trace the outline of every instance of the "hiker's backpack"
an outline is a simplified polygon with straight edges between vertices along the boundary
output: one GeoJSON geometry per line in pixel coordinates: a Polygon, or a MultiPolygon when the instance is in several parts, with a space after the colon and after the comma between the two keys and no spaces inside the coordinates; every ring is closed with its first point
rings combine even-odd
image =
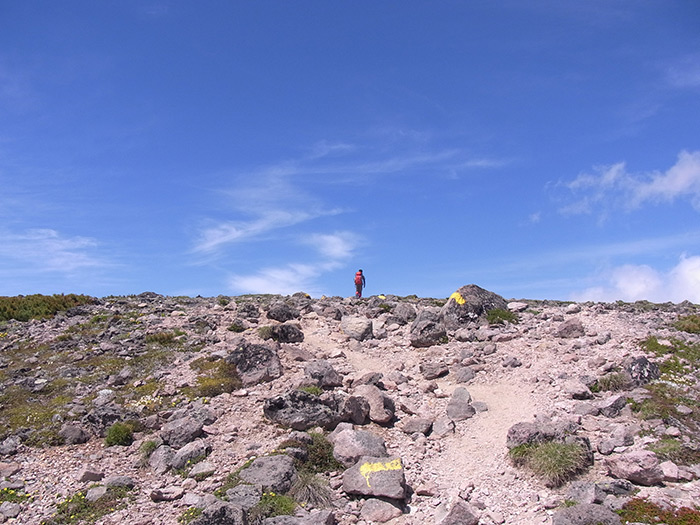
{"type": "Polygon", "coordinates": [[[357,272],[355,276],[355,280],[354,281],[356,285],[358,285],[362,284],[362,277],[363,277],[362,273],[358,272],[357,272]]]}

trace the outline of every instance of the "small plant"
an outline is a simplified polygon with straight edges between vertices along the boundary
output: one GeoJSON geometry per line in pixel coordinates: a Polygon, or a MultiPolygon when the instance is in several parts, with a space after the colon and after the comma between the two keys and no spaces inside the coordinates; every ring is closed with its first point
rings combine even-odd
{"type": "Polygon", "coordinates": [[[159,446],[157,441],[153,440],[149,440],[144,442],[143,442],[139,448],[139,453],[140,451],[141,457],[146,461],[159,446]]]}
{"type": "Polygon", "coordinates": [[[44,319],[53,317],[57,313],[76,306],[95,303],[95,298],[83,295],[67,294],[47,296],[39,294],[32,295],[11,297],[0,297],[0,321],[5,321],[13,319],[20,321],[27,321],[31,319],[44,319]]]}
{"type": "Polygon", "coordinates": [[[392,309],[391,305],[384,303],[382,303],[378,305],[378,308],[383,310],[385,312],[390,312],[392,309]]]}
{"type": "Polygon", "coordinates": [[[694,510],[686,507],[676,510],[664,510],[659,506],[645,499],[639,498],[634,498],[629,501],[617,512],[624,523],[637,523],[652,524],[663,523],[667,525],[696,525],[700,524],[700,511],[697,509],[694,510]]]}
{"type": "Polygon", "coordinates": [[[257,505],[250,509],[249,514],[249,521],[252,523],[260,523],[267,518],[271,517],[287,515],[292,515],[296,507],[296,502],[290,496],[277,494],[273,492],[264,492],[261,498],[257,505]]]}
{"type": "Polygon", "coordinates": [[[343,470],[344,466],[333,456],[333,445],[322,432],[309,432],[312,439],[311,444],[307,445],[308,458],[302,465],[302,470],[308,470],[314,473],[319,473],[343,470]]]}
{"type": "Polygon", "coordinates": [[[122,422],[116,422],[107,430],[105,438],[105,444],[108,446],[112,446],[116,445],[127,446],[133,444],[133,427],[129,424],[122,422]]]}
{"type": "Polygon", "coordinates": [[[235,333],[240,333],[245,331],[246,327],[240,323],[235,321],[226,329],[235,333]]]}
{"type": "Polygon", "coordinates": [[[190,393],[197,397],[214,397],[223,393],[229,393],[241,387],[242,383],[237,371],[236,365],[221,359],[215,360],[209,360],[205,358],[201,358],[194,361],[190,364],[191,368],[200,372],[197,378],[197,388],[190,393]]]}
{"type": "Polygon", "coordinates": [[[223,307],[227,306],[230,302],[231,301],[229,297],[221,296],[220,295],[217,299],[217,303],[221,306],[223,307]]]}
{"type": "Polygon", "coordinates": [[[502,325],[506,323],[517,324],[519,320],[516,314],[508,310],[504,309],[495,308],[488,311],[486,316],[487,318],[487,322],[491,325],[502,325]]]}
{"type": "Polygon", "coordinates": [[[580,472],[586,465],[586,455],[581,445],[577,443],[567,443],[548,441],[549,442],[523,444],[512,448],[509,452],[511,459],[516,466],[526,467],[544,480],[547,486],[556,487],[560,486],[580,472]]]}
{"type": "Polygon", "coordinates": [[[663,438],[658,441],[648,446],[648,449],[655,453],[661,461],[669,460],[679,465],[692,465],[700,462],[700,450],[693,449],[685,445],[675,438],[663,438]]]}
{"type": "Polygon", "coordinates": [[[450,341],[449,340],[447,335],[442,335],[438,341],[438,344],[446,344],[450,341]]]}
{"type": "Polygon", "coordinates": [[[145,336],[145,342],[147,343],[159,345],[164,346],[171,346],[176,345],[182,342],[178,339],[186,333],[179,330],[174,330],[172,331],[166,331],[149,334],[145,336]]]}
{"type": "Polygon", "coordinates": [[[219,488],[215,490],[214,495],[219,498],[224,498],[227,491],[234,488],[242,483],[240,476],[241,471],[247,468],[251,465],[255,458],[250,458],[252,459],[247,460],[244,464],[233,472],[229,473],[223,483],[219,488]]]}
{"type": "Polygon", "coordinates": [[[21,503],[32,499],[31,496],[21,491],[9,488],[2,488],[0,491],[0,502],[21,503]]]}
{"type": "Polygon", "coordinates": [[[309,505],[316,508],[324,508],[331,505],[333,497],[328,481],[316,474],[307,470],[300,471],[288,494],[295,499],[298,503],[309,505]]]}
{"type": "Polygon", "coordinates": [[[700,315],[690,315],[679,318],[673,325],[677,330],[696,334],[700,333],[700,315]]]}
{"type": "Polygon", "coordinates": [[[311,394],[309,395],[319,396],[323,393],[323,389],[321,387],[314,385],[304,385],[306,386],[301,386],[297,389],[299,390],[306,393],[311,394]]]}
{"type": "Polygon", "coordinates": [[[618,391],[625,390],[630,385],[631,379],[625,372],[614,372],[599,378],[591,389],[593,392],[610,391],[618,391]]]}
{"type": "Polygon", "coordinates": [[[178,524],[183,525],[188,525],[202,514],[202,509],[195,507],[190,507],[183,512],[178,518],[178,524]]]}
{"type": "Polygon", "coordinates": [[[121,501],[128,496],[130,489],[123,487],[109,487],[105,496],[92,503],[86,499],[87,492],[83,491],[76,493],[57,505],[57,510],[54,516],[46,521],[42,522],[42,525],[67,525],[89,523],[94,523],[100,518],[116,510],[124,507],[125,503],[121,501]]]}
{"type": "Polygon", "coordinates": [[[273,326],[267,325],[258,328],[258,335],[261,339],[266,340],[272,339],[274,335],[274,333],[273,326]]]}

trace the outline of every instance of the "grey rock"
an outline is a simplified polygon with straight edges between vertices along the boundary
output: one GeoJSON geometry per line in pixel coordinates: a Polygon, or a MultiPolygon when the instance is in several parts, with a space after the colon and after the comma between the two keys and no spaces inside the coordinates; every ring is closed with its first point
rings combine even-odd
{"type": "Polygon", "coordinates": [[[446,410],[447,416],[454,421],[461,421],[473,417],[477,412],[471,404],[472,399],[466,388],[462,387],[457,387],[454,392],[452,397],[448,403],[446,410]]]}
{"type": "Polygon", "coordinates": [[[476,374],[472,368],[468,366],[458,366],[452,370],[451,375],[456,383],[467,383],[475,378],[476,374]]]}
{"type": "Polygon", "coordinates": [[[93,503],[106,496],[108,489],[106,486],[100,485],[102,486],[90,487],[85,494],[85,499],[89,502],[93,503]]]}
{"type": "Polygon", "coordinates": [[[364,317],[354,316],[344,316],[341,321],[340,330],[349,337],[356,340],[361,341],[372,338],[373,336],[373,326],[371,320],[364,317]]]}
{"type": "Polygon", "coordinates": [[[153,469],[154,473],[161,475],[168,471],[172,466],[172,461],[175,455],[175,451],[172,447],[165,445],[161,445],[149,456],[148,461],[149,466],[153,469]]]}
{"type": "Polygon", "coordinates": [[[611,418],[617,417],[620,413],[627,403],[627,396],[623,395],[614,395],[602,401],[599,405],[600,413],[605,416],[611,418]]]}
{"type": "Polygon", "coordinates": [[[314,381],[316,385],[322,388],[329,388],[341,386],[343,384],[341,375],[337,372],[330,362],[326,360],[318,360],[310,363],[305,367],[305,374],[314,381]]]}
{"type": "Polygon", "coordinates": [[[400,426],[402,431],[409,434],[419,433],[425,435],[429,434],[431,430],[433,425],[433,421],[431,419],[418,417],[411,417],[402,421],[400,426]]]}
{"type": "Polygon", "coordinates": [[[663,470],[659,467],[659,461],[657,457],[653,452],[647,451],[632,451],[618,455],[612,456],[606,459],[605,464],[607,466],[609,475],[616,478],[625,479],[633,483],[640,485],[648,486],[660,484],[664,478],[663,470]]]}
{"type": "Polygon", "coordinates": [[[555,332],[555,336],[561,338],[572,338],[581,337],[585,335],[585,330],[582,323],[580,319],[576,318],[572,318],[560,324],[557,328],[555,332]]]}
{"type": "Polygon", "coordinates": [[[501,296],[472,284],[460,287],[449,299],[440,312],[440,318],[448,329],[456,329],[486,315],[489,310],[496,309],[507,309],[507,303],[501,296]]]}
{"type": "Polygon", "coordinates": [[[301,317],[299,311],[285,302],[278,301],[278,302],[273,303],[267,311],[267,317],[282,323],[301,317]]]}
{"type": "Polygon", "coordinates": [[[203,425],[201,421],[191,417],[185,417],[167,423],[163,426],[160,432],[160,436],[165,444],[169,445],[173,448],[178,449],[203,435],[203,425]]]}
{"type": "Polygon", "coordinates": [[[260,501],[262,494],[262,490],[258,487],[251,485],[241,484],[226,491],[226,499],[232,504],[238,506],[247,511],[256,505],[260,501]]]}
{"type": "Polygon", "coordinates": [[[130,489],[134,488],[136,485],[134,479],[128,476],[120,475],[114,475],[108,477],[104,479],[103,483],[106,487],[113,488],[122,487],[130,489]]]}
{"type": "Polygon", "coordinates": [[[621,525],[621,521],[619,516],[610,510],[600,505],[584,503],[558,510],[552,517],[552,525],[621,525]]]}
{"type": "Polygon", "coordinates": [[[375,497],[384,497],[402,501],[406,495],[405,475],[402,462],[399,456],[387,457],[375,457],[363,456],[355,465],[344,472],[343,477],[343,490],[346,494],[375,497]]]}
{"type": "Polygon", "coordinates": [[[384,393],[377,387],[373,385],[361,385],[354,389],[353,395],[365,398],[369,404],[370,409],[369,416],[372,421],[378,424],[383,425],[389,424],[394,419],[395,413],[395,404],[392,398],[384,393]]]}
{"type": "Polygon", "coordinates": [[[607,494],[596,484],[582,481],[577,481],[572,483],[569,487],[567,495],[567,499],[580,503],[594,504],[602,504],[607,494]]]}
{"type": "Polygon", "coordinates": [[[446,375],[449,373],[449,369],[447,365],[443,363],[437,362],[428,362],[420,365],[420,369],[425,379],[430,380],[438,378],[446,375]]]}
{"type": "Polygon", "coordinates": [[[397,505],[388,501],[374,498],[365,500],[360,513],[360,517],[373,523],[384,523],[400,516],[403,514],[402,509],[397,505]]]}
{"type": "Polygon", "coordinates": [[[4,516],[11,519],[16,518],[21,514],[21,508],[20,504],[12,502],[6,502],[8,501],[0,503],[0,515],[4,516]]]}
{"type": "Polygon", "coordinates": [[[279,347],[279,343],[267,344],[256,344],[241,340],[233,351],[226,357],[226,361],[235,365],[244,387],[280,378],[283,372],[282,367],[277,351],[279,347]]]}
{"type": "Polygon", "coordinates": [[[21,441],[18,436],[8,436],[0,445],[0,455],[15,455],[18,451],[21,441]]]}
{"type": "Polygon", "coordinates": [[[370,405],[367,399],[361,396],[348,396],[343,400],[340,411],[342,421],[350,422],[359,425],[365,424],[369,416],[370,410],[370,405]]]}
{"type": "Polygon", "coordinates": [[[299,323],[287,322],[282,324],[273,326],[272,329],[272,338],[279,343],[298,343],[304,341],[304,334],[299,323]]]}
{"type": "Polygon", "coordinates": [[[249,525],[244,511],[241,507],[221,501],[215,501],[206,506],[202,511],[202,514],[191,522],[190,525],[249,525]]]}
{"type": "Polygon", "coordinates": [[[479,512],[475,507],[460,499],[453,503],[444,517],[436,522],[439,525],[477,525],[479,522],[479,512]]]}
{"type": "Polygon", "coordinates": [[[625,363],[625,369],[630,375],[635,385],[640,386],[648,383],[659,378],[660,376],[660,370],[658,366],[650,361],[642,355],[641,357],[634,358],[625,363]]]}
{"type": "Polygon", "coordinates": [[[278,396],[264,401],[263,412],[266,417],[275,423],[289,427],[295,430],[306,430],[315,426],[320,426],[327,429],[333,429],[341,420],[341,415],[337,407],[323,398],[301,391],[295,390],[284,396],[278,396]]]}
{"type": "Polygon", "coordinates": [[[440,319],[439,310],[435,309],[426,309],[421,311],[411,325],[409,337],[411,346],[416,347],[429,347],[443,342],[447,336],[446,328],[444,324],[440,319]]]}
{"type": "Polygon", "coordinates": [[[185,468],[190,462],[200,459],[209,455],[212,449],[211,445],[202,439],[197,439],[186,444],[176,452],[171,462],[172,468],[177,469],[185,468]]]}
{"type": "Polygon", "coordinates": [[[243,481],[260,487],[264,492],[269,491],[285,494],[290,488],[297,475],[294,465],[294,461],[291,457],[284,455],[276,455],[274,456],[266,456],[257,458],[246,468],[240,472],[240,476],[243,481]]]}
{"type": "Polygon", "coordinates": [[[149,495],[150,499],[154,502],[165,502],[174,501],[183,497],[184,493],[184,489],[182,487],[171,486],[158,489],[152,490],[149,495]]]}
{"type": "Polygon", "coordinates": [[[208,461],[202,461],[195,464],[190,470],[188,474],[188,478],[193,478],[196,480],[202,480],[212,475],[216,472],[216,466],[208,461]]]}
{"type": "Polygon", "coordinates": [[[64,423],[59,432],[59,434],[63,439],[64,443],[69,444],[80,444],[85,443],[90,440],[90,435],[81,425],[70,422],[68,423],[64,423]]]}
{"type": "Polygon", "coordinates": [[[436,420],[433,424],[431,436],[437,438],[446,436],[455,432],[455,424],[453,420],[448,417],[441,417],[436,420]]]}
{"type": "Polygon", "coordinates": [[[345,429],[332,436],[333,450],[333,456],[347,467],[353,466],[362,456],[384,457],[388,455],[384,441],[382,438],[370,432],[362,430],[345,429]]]}

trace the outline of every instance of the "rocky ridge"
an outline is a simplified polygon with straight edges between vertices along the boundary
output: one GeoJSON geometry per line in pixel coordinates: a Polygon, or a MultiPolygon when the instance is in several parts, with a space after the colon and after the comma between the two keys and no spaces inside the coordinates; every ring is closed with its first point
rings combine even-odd
{"type": "Polygon", "coordinates": [[[183,523],[189,508],[194,525],[252,523],[534,524],[539,523],[620,523],[614,511],[632,498],[645,497],[667,508],[692,507],[700,498],[700,466],[698,462],[698,364],[681,356],[671,378],[663,354],[678,345],[700,345],[698,336],[672,328],[679,317],[698,313],[696,305],[611,304],[510,301],[472,285],[460,288],[448,301],[388,296],[357,299],[266,296],[203,298],[165,297],[154,294],[98,299],[94,304],[75,307],[48,320],[0,323],[0,354],[3,493],[14,491],[29,497],[0,504],[0,522],[59,523],[61,505],[78,494],[95,503],[116,487],[129,493],[96,523],[169,524],[183,523]],[[267,495],[288,493],[299,476],[298,467],[312,436],[327,435],[339,465],[319,476],[327,482],[331,496],[325,501],[297,507],[294,517],[256,517],[253,511],[267,495]],[[586,464],[573,479],[554,484],[513,463],[508,450],[543,441],[578,443],[587,455],[586,464]],[[656,387],[671,384],[680,391],[674,404],[657,413],[645,412],[656,387]],[[131,445],[106,445],[114,423],[127,422],[136,432],[131,445]],[[487,323],[486,315],[492,310],[515,312],[518,322],[487,323]],[[663,454],[672,444],[691,461],[669,460],[663,454]],[[612,391],[600,387],[613,378],[619,382],[612,391]],[[234,475],[243,482],[225,490],[234,475]]]}

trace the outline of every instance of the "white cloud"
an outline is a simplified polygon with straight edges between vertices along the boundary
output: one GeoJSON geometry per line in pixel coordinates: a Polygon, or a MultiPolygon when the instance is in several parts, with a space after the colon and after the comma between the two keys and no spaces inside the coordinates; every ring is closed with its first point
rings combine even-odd
{"type": "Polygon", "coordinates": [[[608,302],[618,300],[628,301],[647,300],[654,302],[680,302],[686,300],[696,303],[700,303],[700,256],[687,257],[683,256],[677,265],[668,272],[663,272],[646,265],[625,265],[613,268],[605,275],[597,277],[602,283],[571,295],[575,301],[603,301],[608,302]]]}
{"type": "Polygon", "coordinates": [[[359,236],[351,232],[337,232],[333,234],[315,234],[303,240],[304,242],[314,247],[325,257],[330,260],[344,260],[351,257],[359,241],[359,236]]]}
{"type": "Polygon", "coordinates": [[[44,272],[70,273],[86,268],[103,266],[105,264],[90,253],[91,249],[97,246],[96,240],[84,237],[64,237],[58,231],[51,229],[32,229],[20,234],[7,232],[3,233],[3,241],[0,245],[0,255],[5,261],[4,272],[12,271],[13,267],[19,272],[25,272],[28,268],[44,272]]]}
{"type": "Polygon", "coordinates": [[[688,197],[695,208],[700,212],[700,151],[680,151],[676,163],[664,172],[656,171],[649,173],[629,173],[622,162],[610,166],[596,167],[593,174],[584,173],[564,185],[576,199],[558,210],[565,214],[599,213],[603,219],[615,207],[629,210],[637,208],[646,203],[671,202],[678,198],[688,197]]]}
{"type": "Polygon", "coordinates": [[[667,78],[670,85],[676,88],[695,88],[700,87],[700,54],[695,54],[684,57],[677,61],[668,68],[667,73],[667,78]]]}
{"type": "Polygon", "coordinates": [[[312,294],[316,291],[313,284],[318,275],[316,268],[312,265],[298,264],[290,264],[282,267],[273,267],[265,268],[252,275],[234,275],[229,280],[229,286],[237,292],[246,293],[266,293],[287,295],[302,291],[312,294]]]}

